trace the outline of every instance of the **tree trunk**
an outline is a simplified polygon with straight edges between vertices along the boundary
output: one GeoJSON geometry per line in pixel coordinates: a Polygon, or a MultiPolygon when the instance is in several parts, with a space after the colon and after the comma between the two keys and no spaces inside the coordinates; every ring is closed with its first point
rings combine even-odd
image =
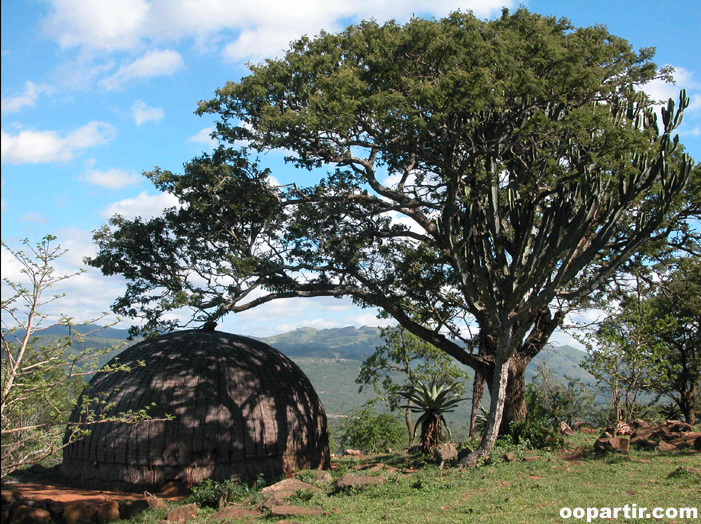
{"type": "Polygon", "coordinates": [[[516,353],[512,359],[509,367],[508,388],[506,392],[505,405],[499,432],[500,435],[506,435],[510,433],[510,424],[513,422],[519,422],[525,420],[527,413],[527,409],[525,393],[525,385],[526,387],[525,374],[526,368],[532,359],[529,356],[516,353]]]}
{"type": "Polygon", "coordinates": [[[696,387],[694,386],[691,390],[681,391],[680,400],[681,400],[678,404],[684,416],[686,422],[694,426],[696,422],[695,411],[695,405],[696,387]]]}
{"type": "Polygon", "coordinates": [[[488,457],[498,436],[506,397],[506,392],[509,376],[510,359],[507,357],[505,360],[503,355],[497,355],[497,363],[490,390],[491,401],[490,402],[490,411],[487,423],[486,431],[478,448],[463,459],[460,464],[464,466],[475,466],[483,459],[488,457]]]}
{"type": "MultiPolygon", "coordinates": [[[[410,448],[414,442],[414,428],[413,423],[411,417],[411,413],[410,408],[407,407],[405,410],[405,423],[408,431],[409,445],[410,448]]],[[[409,401],[407,405],[411,405],[411,401],[409,401]]]]}
{"type": "Polygon", "coordinates": [[[476,430],[475,426],[481,400],[483,396],[485,384],[485,379],[481,374],[475,371],[475,376],[473,382],[473,391],[469,431],[469,437],[471,438],[475,436],[476,430]]]}

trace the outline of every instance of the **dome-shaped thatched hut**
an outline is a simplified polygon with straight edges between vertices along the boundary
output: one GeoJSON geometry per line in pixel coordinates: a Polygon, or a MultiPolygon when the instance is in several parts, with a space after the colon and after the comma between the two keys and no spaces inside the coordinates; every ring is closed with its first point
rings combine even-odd
{"type": "MultiPolygon", "coordinates": [[[[108,423],[94,425],[89,436],[65,448],[62,471],[64,476],[79,485],[119,487],[157,487],[173,480],[190,486],[208,478],[221,480],[236,476],[242,479],[254,477],[260,473],[282,473],[307,468],[328,467],[329,457],[326,418],[320,401],[308,379],[296,364],[273,348],[256,340],[214,331],[190,330],[170,334],[134,345],[119,356],[119,362],[131,366],[131,372],[97,373],[91,381],[88,394],[92,397],[103,394],[115,413],[143,409],[155,403],[156,407],[149,412],[154,419],[170,414],[175,420],[146,422],[140,424],[108,423]]],[[[70,422],[82,422],[77,407],[70,422]]]]}

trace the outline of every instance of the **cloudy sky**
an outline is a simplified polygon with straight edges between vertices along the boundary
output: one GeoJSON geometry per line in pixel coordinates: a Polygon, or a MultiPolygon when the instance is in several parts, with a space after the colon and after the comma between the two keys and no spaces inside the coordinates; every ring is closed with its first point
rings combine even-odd
{"type": "MultiPolygon", "coordinates": [[[[140,173],[155,166],[178,171],[184,162],[214,146],[209,136],[214,120],[193,115],[197,101],[212,97],[216,88],[247,73],[245,64],[280,55],[289,42],[301,36],[336,31],[362,19],[407,21],[411,16],[441,17],[456,9],[471,10],[482,19],[497,16],[503,6],[514,8],[523,5],[536,13],[568,17],[577,27],[603,23],[613,33],[629,40],[635,48],[657,47],[657,64],[674,66],[678,85],[655,84],[648,89],[656,98],[677,97],[679,88],[686,88],[693,100],[679,135],[693,157],[701,159],[701,16],[699,0],[667,2],[647,0],[590,0],[582,3],[569,0],[404,0],[299,0],[295,1],[265,0],[2,0],[2,240],[13,247],[23,238],[38,242],[46,233],[55,235],[62,246],[69,249],[59,268],[64,271],[80,268],[82,257],[94,253],[90,234],[113,214],[151,216],[173,203],[171,199],[158,193],[140,173]]],[[[242,334],[267,335],[305,326],[318,328],[376,324],[375,311],[356,308],[348,302],[331,299],[295,300],[269,305],[225,320],[223,329],[242,334]]],[[[62,287],[68,296],[57,305],[62,312],[77,319],[89,319],[106,310],[121,291],[123,282],[91,270],[62,287]]],[[[16,278],[18,268],[3,250],[2,277],[16,278]]],[[[295,174],[273,157],[271,163],[279,167],[273,175],[280,181],[292,180],[295,174]]],[[[560,334],[555,339],[566,342],[568,336],[560,334]]]]}

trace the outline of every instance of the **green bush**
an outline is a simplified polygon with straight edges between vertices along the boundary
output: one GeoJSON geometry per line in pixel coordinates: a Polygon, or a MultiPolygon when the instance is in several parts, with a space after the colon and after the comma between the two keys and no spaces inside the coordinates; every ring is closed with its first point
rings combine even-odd
{"type": "Polygon", "coordinates": [[[202,507],[218,507],[220,500],[224,499],[226,503],[239,502],[244,500],[254,493],[255,489],[247,485],[236,480],[214,481],[210,479],[206,479],[200,485],[193,488],[190,495],[187,499],[188,503],[196,503],[202,507]]]}
{"type": "Polygon", "coordinates": [[[553,426],[552,423],[542,418],[533,418],[529,417],[523,421],[514,421],[509,426],[511,438],[515,444],[521,444],[530,449],[539,449],[556,447],[564,445],[564,440],[559,434],[558,429],[553,426]]]}
{"type": "Polygon", "coordinates": [[[348,417],[342,420],[340,426],[341,437],[340,441],[342,449],[349,448],[357,449],[371,453],[383,452],[389,448],[399,448],[404,446],[406,442],[406,430],[395,416],[384,413],[377,413],[374,406],[375,402],[371,401],[360,408],[352,410],[348,417]]]}

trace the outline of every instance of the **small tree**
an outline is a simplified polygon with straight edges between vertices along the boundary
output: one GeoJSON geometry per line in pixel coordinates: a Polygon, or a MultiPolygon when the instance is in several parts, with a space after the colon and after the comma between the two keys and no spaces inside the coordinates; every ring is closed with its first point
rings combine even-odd
{"type": "Polygon", "coordinates": [[[677,260],[675,269],[659,284],[657,293],[646,302],[651,315],[658,319],[658,329],[653,333],[657,340],[651,362],[656,378],[653,387],[657,393],[668,396],[679,408],[688,423],[695,424],[697,407],[696,400],[701,381],[701,262],[696,255],[677,260]]]}
{"type": "Polygon", "coordinates": [[[445,427],[450,437],[450,431],[443,414],[453,411],[458,403],[465,399],[454,396],[454,384],[444,385],[439,385],[435,379],[429,384],[420,383],[398,393],[409,401],[408,408],[413,412],[423,413],[416,422],[414,433],[420,425],[421,429],[420,446],[423,453],[431,453],[435,447],[444,440],[442,427],[445,427]]]}
{"type": "MultiPolygon", "coordinates": [[[[3,278],[2,319],[2,372],[0,406],[2,455],[0,477],[4,477],[16,470],[41,461],[56,454],[72,442],[86,435],[86,430],[75,429],[64,439],[67,419],[85,385],[84,378],[96,372],[98,356],[117,348],[98,350],[82,347],[84,337],[71,328],[75,325],[71,318],[63,317],[55,323],[67,326],[68,335],[57,341],[52,338],[48,344],[40,344],[37,331],[51,326],[43,324],[49,318],[39,311],[45,306],[63,297],[59,294],[47,296],[50,288],[81,273],[57,275],[53,263],[67,251],[53,244],[55,237],[47,236],[34,247],[26,239],[22,243],[29,249],[29,253],[12,249],[2,242],[3,246],[21,266],[24,282],[14,282],[7,278],[3,278]]],[[[88,424],[108,421],[95,414],[95,409],[106,407],[99,399],[85,399],[81,408],[85,411],[84,418],[88,424]]],[[[109,421],[139,422],[148,418],[144,411],[123,413],[109,421]]],[[[104,367],[100,372],[129,371],[125,366],[104,367]]]]}
{"type": "Polygon", "coordinates": [[[395,416],[387,413],[377,413],[375,409],[377,398],[368,402],[361,407],[352,410],[346,418],[342,419],[340,424],[341,440],[341,445],[344,449],[348,447],[372,453],[386,452],[388,448],[393,448],[402,445],[402,431],[400,423],[395,416]]]}
{"type": "MultiPolygon", "coordinates": [[[[468,374],[457,365],[456,361],[440,349],[412,334],[399,325],[382,329],[381,336],[385,345],[376,348],[375,352],[363,362],[356,381],[360,385],[359,392],[367,385],[372,385],[376,392],[386,399],[392,411],[400,408],[400,404],[404,399],[400,393],[412,384],[437,379],[446,384],[454,384],[453,390],[456,395],[464,393],[464,384],[460,381],[468,378],[468,374]]],[[[414,429],[411,417],[411,402],[404,407],[404,417],[411,447],[414,440],[414,429]]]]}
{"type": "Polygon", "coordinates": [[[583,339],[587,347],[587,353],[580,366],[594,376],[598,391],[610,401],[616,421],[629,421],[644,414],[645,407],[641,402],[642,394],[653,390],[658,378],[654,368],[654,356],[660,351],[660,342],[656,333],[667,328],[664,325],[667,321],[656,316],[646,298],[651,292],[649,284],[638,274],[633,276],[633,285],[624,291],[619,291],[622,295],[620,302],[609,308],[610,315],[597,326],[595,330],[583,339]]]}
{"type": "Polygon", "coordinates": [[[580,380],[567,377],[557,378],[546,364],[537,365],[536,371],[531,382],[527,387],[527,395],[529,407],[528,420],[541,419],[555,427],[559,427],[560,423],[564,422],[571,426],[577,421],[591,413],[594,402],[594,396],[591,392],[580,380]]]}

